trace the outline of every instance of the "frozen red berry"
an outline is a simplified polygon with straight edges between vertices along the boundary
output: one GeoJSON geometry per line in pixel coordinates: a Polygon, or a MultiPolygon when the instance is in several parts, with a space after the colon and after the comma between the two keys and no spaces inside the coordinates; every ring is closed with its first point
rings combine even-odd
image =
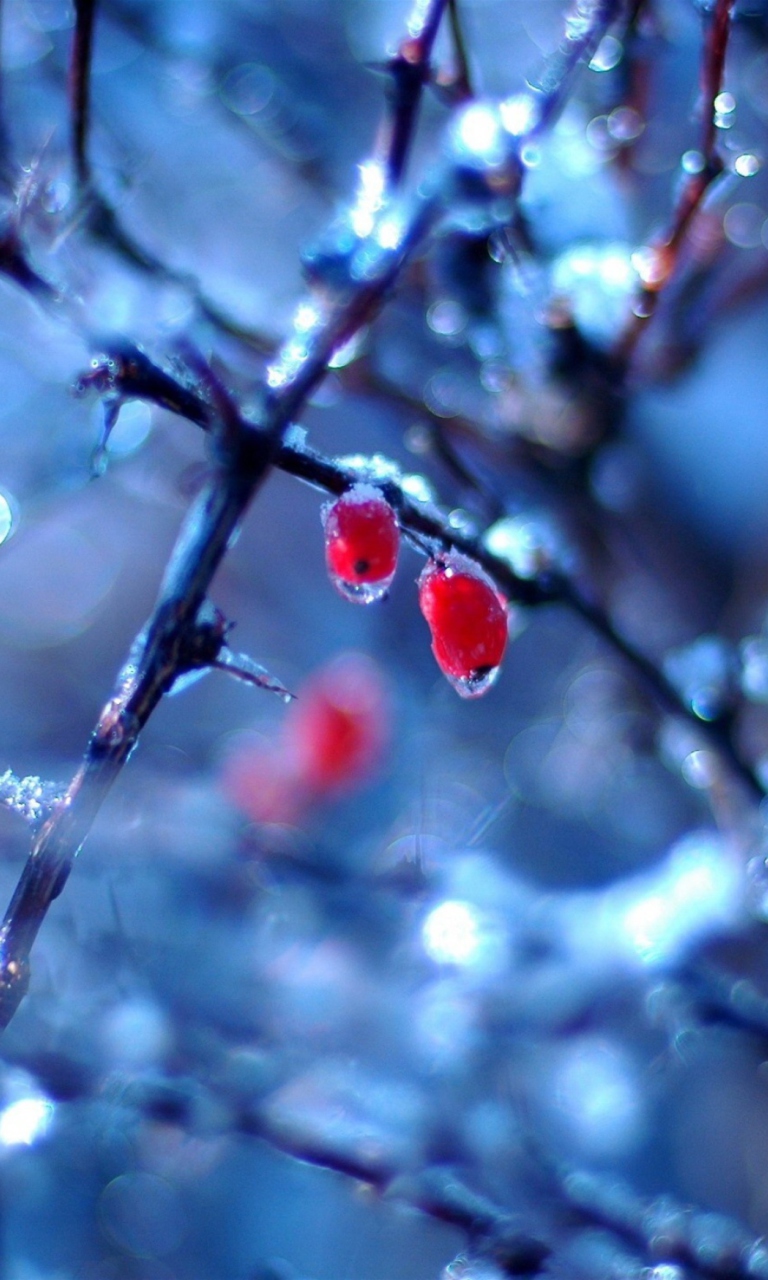
{"type": "Polygon", "coordinates": [[[395,512],[376,487],[369,484],[358,484],[346,492],[333,503],[325,508],[323,514],[326,543],[326,558],[329,574],[337,587],[345,597],[359,603],[369,603],[382,597],[390,586],[396,569],[399,547],[399,530],[395,512]]]}
{"type": "Polygon", "coordinates": [[[454,555],[428,563],[419,580],[419,603],[432,635],[432,650],[440,668],[463,696],[474,697],[486,691],[495,678],[504,655],[508,637],[508,622],[506,605],[491,582],[479,567],[466,557],[454,555]]]}

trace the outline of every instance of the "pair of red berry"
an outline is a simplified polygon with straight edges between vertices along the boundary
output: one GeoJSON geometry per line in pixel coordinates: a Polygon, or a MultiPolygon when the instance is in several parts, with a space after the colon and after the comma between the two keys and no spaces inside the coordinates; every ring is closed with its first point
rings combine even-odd
{"type": "MultiPolygon", "coordinates": [[[[480,567],[467,557],[451,552],[429,560],[419,579],[419,605],[431,631],[433,653],[441,670],[466,697],[482,693],[491,683],[504,656],[508,635],[506,603],[480,567]]],[[[363,604],[384,596],[396,571],[400,537],[396,514],[377,488],[370,484],[357,484],[323,510],[326,541],[326,560],[331,577],[344,596],[363,604]]]]}

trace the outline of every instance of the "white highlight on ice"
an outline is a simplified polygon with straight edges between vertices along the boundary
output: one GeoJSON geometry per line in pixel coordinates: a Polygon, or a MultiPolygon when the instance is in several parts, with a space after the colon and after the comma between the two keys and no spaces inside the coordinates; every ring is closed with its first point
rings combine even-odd
{"type": "Polygon", "coordinates": [[[744,868],[725,842],[712,832],[695,832],[675,845],[661,864],[646,873],[630,878],[597,895],[575,895],[566,906],[564,924],[571,946],[606,963],[612,956],[654,969],[672,965],[692,946],[708,936],[734,928],[744,911],[744,868]]]}
{"type": "Polygon", "coordinates": [[[7,1146],[25,1145],[30,1146],[47,1131],[53,1116],[54,1104],[47,1098],[30,1096],[16,1101],[7,1106],[0,1114],[0,1144],[7,1146]]]}
{"type": "Polygon", "coordinates": [[[350,219],[353,231],[359,238],[364,238],[371,234],[375,224],[376,216],[383,206],[385,197],[386,179],[383,165],[378,160],[369,160],[359,165],[359,185],[355,204],[350,213],[350,219]]]}
{"type": "Polygon", "coordinates": [[[422,939],[428,955],[435,961],[463,966],[471,963],[481,944],[480,924],[477,912],[469,904],[459,901],[445,901],[431,911],[424,922],[422,929],[422,939]]]}

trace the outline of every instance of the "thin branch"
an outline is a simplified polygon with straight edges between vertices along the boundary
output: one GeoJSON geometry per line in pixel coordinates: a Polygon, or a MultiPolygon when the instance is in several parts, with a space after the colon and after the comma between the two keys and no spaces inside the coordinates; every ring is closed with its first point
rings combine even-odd
{"type": "Polygon", "coordinates": [[[635,300],[634,313],[616,348],[620,360],[629,361],[644,330],[655,311],[664,288],[677,268],[682,248],[691,224],[711,188],[725,167],[717,147],[717,117],[716,100],[722,89],[725,64],[731,29],[735,0],[714,0],[709,29],[704,42],[701,73],[701,89],[703,104],[703,117],[700,143],[701,167],[698,172],[690,174],[683,184],[674,207],[670,227],[648,247],[644,282],[635,300]]]}
{"type": "Polygon", "coordinates": [[[452,76],[451,86],[457,101],[472,98],[474,94],[470,72],[468,52],[459,10],[459,0],[448,0],[448,14],[450,25],[456,66],[452,76]]]}
{"type": "Polygon", "coordinates": [[[88,153],[88,138],[90,126],[90,87],[92,68],[94,31],[97,0],[75,0],[75,24],[70,71],[70,81],[71,139],[74,167],[79,186],[84,189],[90,185],[91,175],[88,153]]]}
{"type": "Polygon", "coordinates": [[[668,1195],[647,1201],[614,1176],[572,1171],[560,1171],[556,1176],[562,1198],[582,1223],[608,1229],[639,1252],[650,1265],[664,1262],[682,1264],[705,1276],[720,1277],[724,1280],[748,1280],[756,1273],[750,1265],[750,1256],[763,1242],[753,1236],[737,1222],[725,1216],[706,1213],[675,1202],[668,1195]]]}
{"type": "Polygon", "coordinates": [[[536,137],[550,128],[560,113],[571,90],[572,81],[581,64],[590,60],[604,36],[620,16],[624,5],[624,0],[573,0],[572,8],[566,19],[564,38],[557,49],[548,59],[536,79],[531,81],[531,87],[538,92],[539,120],[527,138],[536,137]]]}
{"type": "MultiPolygon", "coordinates": [[[[755,799],[762,799],[766,791],[751,766],[739,754],[725,725],[701,721],[656,663],[619,632],[604,609],[588,597],[576,582],[556,570],[534,579],[520,577],[509,562],[488,551],[481,538],[458,532],[435,506],[414,503],[393,479],[383,483],[382,490],[397,512],[402,530],[415,536],[419,545],[428,544],[445,551],[456,550],[480,563],[510,600],[524,605],[563,604],[583,619],[634,671],[662,711],[686,719],[727,764],[755,799]]],[[[180,385],[175,395],[168,390],[174,379],[158,370],[147,358],[128,354],[121,357],[127,361],[129,398],[139,398],[168,406],[174,401],[188,404],[192,411],[182,415],[209,431],[212,411],[202,395],[180,385]],[[162,399],[155,399],[154,387],[160,387],[162,399]]],[[[302,443],[282,442],[274,458],[275,467],[335,496],[345,492],[358,478],[348,468],[302,443]]],[[[117,355],[111,355],[113,385],[121,385],[117,355]]],[[[88,376],[98,386],[98,369],[88,376]]],[[[241,418],[242,430],[249,425],[241,418]]]]}
{"type": "MultiPolygon", "coordinates": [[[[364,238],[343,286],[324,300],[320,310],[314,302],[298,312],[295,330],[267,371],[258,423],[223,420],[206,401],[205,422],[212,439],[215,469],[183,524],[163,580],[155,609],[95,727],[82,765],[35,841],[0,930],[0,1026],[5,1026],[15,1012],[29,984],[30,951],[50,905],[64,887],[78,853],[105,798],[135,746],[147,720],[179,675],[202,664],[201,648],[209,664],[218,657],[224,636],[203,625],[200,611],[216,571],[253,498],[272,466],[292,461],[297,474],[332,485],[348,483],[333,465],[303,451],[285,450],[284,434],[324,375],[336,351],[375,316],[408,260],[442,215],[441,190],[427,180],[412,202],[409,217],[392,248],[364,238]]],[[[585,17],[582,2],[578,28],[570,18],[560,60],[548,79],[535,131],[560,108],[577,62],[590,54],[620,7],[620,0],[597,0],[585,17]]],[[[531,602],[575,598],[572,588],[555,575],[546,583],[523,580],[474,540],[460,537],[453,530],[448,543],[473,555],[493,573],[511,598],[531,602]]],[[[402,518],[415,534],[440,539],[446,534],[439,516],[402,500],[402,518]]],[[[670,701],[682,714],[691,715],[647,660],[637,655],[662,702],[670,701]]],[[[425,44],[432,40],[443,6],[428,8],[429,22],[417,35],[425,44]]],[[[83,10],[79,64],[85,65],[84,43],[87,14],[93,10],[83,10]]],[[[732,750],[734,768],[748,779],[751,775],[732,750]]],[[[168,404],[169,387],[161,378],[161,397],[168,404]]],[[[510,154],[510,194],[516,171],[510,154]]],[[[630,654],[632,647],[617,639],[621,651],[630,654]]]]}
{"type": "MultiPolygon", "coordinates": [[[[427,233],[438,211],[434,200],[426,195],[415,202],[413,216],[396,250],[381,254],[378,264],[370,263],[361,283],[346,290],[309,333],[301,327],[268,370],[260,423],[220,421],[211,407],[206,418],[213,443],[215,470],[185,519],[161,585],[158,601],[96,726],[81,767],[35,841],[0,930],[0,1026],[7,1025],[29,985],[29,952],[52,901],[63,889],[79,851],[108,792],[134,748],[146,721],[180,674],[202,664],[195,657],[201,636],[198,616],[215,573],[251,501],[277,457],[284,432],[322,378],[335,352],[376,313],[407,258],[427,233]]],[[[209,663],[219,655],[217,650],[210,652],[209,663]]]]}
{"type": "Polygon", "coordinates": [[[388,187],[394,190],[399,186],[404,175],[408,154],[414,135],[423,89],[431,77],[430,57],[446,5],[446,0],[430,0],[426,7],[417,0],[407,24],[410,33],[401,42],[396,53],[388,62],[387,68],[391,75],[388,110],[380,131],[376,149],[386,171],[388,187]]]}

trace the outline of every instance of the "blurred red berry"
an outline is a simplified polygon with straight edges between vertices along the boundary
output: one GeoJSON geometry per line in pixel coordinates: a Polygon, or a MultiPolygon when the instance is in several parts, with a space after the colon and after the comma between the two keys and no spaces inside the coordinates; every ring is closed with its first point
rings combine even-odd
{"type": "Polygon", "coordinates": [[[432,635],[432,650],[440,668],[459,687],[459,691],[469,696],[485,691],[504,657],[508,636],[508,622],[505,604],[493,585],[480,568],[468,559],[455,555],[443,561],[432,561],[425,568],[419,580],[419,603],[432,635]]]}
{"type": "Polygon", "coordinates": [[[298,775],[307,788],[317,794],[324,795],[350,790],[368,780],[380,763],[389,734],[390,713],[388,692],[377,665],[363,654],[349,653],[339,656],[307,680],[285,721],[285,744],[298,775]]]}
{"type": "Polygon", "coordinates": [[[323,512],[326,540],[326,559],[329,573],[343,595],[358,602],[367,603],[382,596],[390,585],[396,569],[399,546],[399,530],[394,510],[373,485],[360,484],[347,491],[323,512]]]}
{"type": "Polygon", "coordinates": [[[381,764],[390,734],[391,709],[388,689],[377,665],[363,654],[344,653],[313,674],[299,689],[297,698],[287,712],[280,737],[273,743],[257,740],[242,744],[224,764],[221,787],[233,805],[257,823],[297,823],[312,803],[352,791],[368,782],[381,764]]]}

